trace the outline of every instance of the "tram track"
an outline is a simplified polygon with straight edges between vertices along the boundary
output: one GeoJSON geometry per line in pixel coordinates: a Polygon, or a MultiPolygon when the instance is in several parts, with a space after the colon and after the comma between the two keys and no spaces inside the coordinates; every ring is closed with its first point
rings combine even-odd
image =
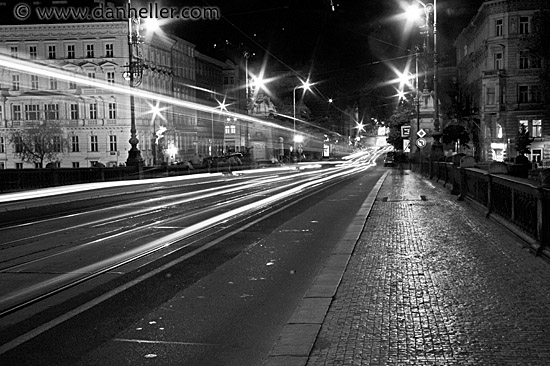
{"type": "MultiPolygon", "coordinates": [[[[204,251],[222,240],[226,237],[242,230],[249,225],[292,205],[304,198],[316,194],[320,187],[327,188],[361,171],[337,171],[321,174],[316,177],[309,173],[304,179],[274,188],[244,192],[229,199],[223,198],[195,208],[194,213],[184,212],[187,219],[195,215],[198,221],[174,232],[157,238],[152,236],[147,243],[127,252],[104,261],[80,268],[77,272],[81,275],[66,282],[67,274],[58,276],[48,281],[49,290],[33,296],[27,296],[24,300],[11,302],[10,306],[5,306],[11,298],[4,298],[0,303],[0,319],[11,317],[18,312],[43,301],[98,278],[108,273],[119,272],[126,275],[128,268],[141,260],[141,266],[152,263],[157,258],[170,259],[187,258],[195,253],[204,251]],[[216,214],[205,220],[200,220],[200,216],[216,214]]],[[[135,229],[137,233],[144,233],[154,227],[180,227],[180,225],[171,225],[182,218],[168,216],[168,219],[155,221],[135,229]]],[[[98,220],[97,225],[107,225],[106,220],[98,220]]],[[[44,283],[35,284],[35,288],[44,288],[44,283]]],[[[119,221],[127,220],[127,216],[118,217],[119,221]]],[[[32,288],[26,288],[26,295],[31,292],[32,288]]],[[[21,267],[13,266],[8,270],[14,270],[21,267]]],[[[7,266],[0,273],[8,271],[7,266]]],[[[89,226],[86,222],[82,227],[89,226]]],[[[213,188],[213,192],[219,191],[213,188]]]]}

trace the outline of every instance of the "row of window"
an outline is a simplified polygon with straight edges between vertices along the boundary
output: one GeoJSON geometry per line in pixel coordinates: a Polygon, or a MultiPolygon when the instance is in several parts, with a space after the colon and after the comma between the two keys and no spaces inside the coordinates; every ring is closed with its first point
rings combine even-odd
{"type": "MultiPolygon", "coordinates": [[[[517,103],[543,103],[543,96],[542,87],[539,85],[518,85],[517,93],[517,103]]],[[[486,86],[486,105],[492,105],[496,104],[496,87],[492,86],[486,86]]],[[[504,104],[505,102],[504,95],[503,91],[499,96],[499,104],[504,104]]]]}
{"type": "MultiPolygon", "coordinates": [[[[521,70],[532,69],[537,68],[541,68],[541,62],[540,58],[532,56],[528,50],[519,51],[518,68],[521,70]]],[[[504,70],[504,60],[502,52],[497,52],[493,54],[494,64],[494,70],[504,70]]]]}
{"type": "MultiPolygon", "coordinates": [[[[531,18],[528,16],[522,16],[518,17],[510,17],[509,31],[508,29],[509,34],[517,34],[526,35],[531,33],[531,18]]],[[[499,37],[504,36],[504,18],[499,18],[494,20],[494,28],[493,32],[494,36],[499,37]]],[[[462,51],[465,58],[469,53],[469,45],[464,43],[462,51]]]]}
{"type": "MultiPolygon", "coordinates": [[[[510,17],[510,34],[521,34],[525,35],[531,33],[531,29],[530,22],[531,20],[529,16],[520,16],[519,19],[516,17],[510,17]]],[[[495,19],[495,36],[504,36],[504,22],[503,18],[495,19]]]]}
{"type": "MultiPolygon", "coordinates": [[[[144,89],[158,92],[167,93],[170,89],[171,85],[169,80],[160,80],[156,78],[145,77],[143,80],[144,89]]],[[[16,91],[22,91],[24,87],[21,82],[21,78],[19,74],[12,74],[12,79],[11,90],[16,91]]],[[[38,75],[30,75],[30,90],[40,90],[40,79],[38,75]]],[[[58,90],[59,87],[57,78],[49,77],[49,90],[58,90]]],[[[107,84],[115,84],[115,71],[110,72],[105,72],[107,84]]],[[[86,76],[90,79],[96,79],[96,71],[89,71],[86,76]]],[[[68,83],[68,89],[77,89],[77,83],[70,81],[68,83]]],[[[187,96],[190,94],[190,90],[184,90],[184,95],[187,96]]]]}
{"type": "MultiPolygon", "coordinates": [[[[99,152],[99,143],[97,135],[90,135],[89,138],[88,152],[99,152]]],[[[70,138],[70,152],[80,152],[80,141],[79,136],[73,134],[70,138]]],[[[109,141],[108,145],[110,152],[114,152],[118,151],[117,139],[117,135],[108,135],[109,141]]],[[[62,151],[62,141],[61,136],[54,136],[52,141],[53,147],[53,151],[61,153],[62,151]]],[[[14,143],[14,152],[19,153],[23,151],[23,143],[20,138],[16,137],[14,143]]],[[[4,136],[0,136],[0,153],[6,153],[6,139],[4,136]]]]}
{"type": "MultiPolygon", "coordinates": [[[[58,49],[56,45],[45,45],[45,58],[50,59],[58,59],[58,49]]],[[[87,58],[96,58],[96,51],[95,44],[84,44],[83,56],[87,58]]],[[[76,49],[75,44],[67,44],[65,47],[65,55],[61,58],[72,59],[76,59],[76,49]]],[[[103,55],[99,57],[114,58],[114,43],[105,43],[103,46],[103,55]]],[[[34,45],[27,46],[27,57],[32,60],[39,59],[38,46],[34,45]]],[[[19,48],[18,46],[10,46],[10,56],[14,58],[20,58],[19,48]]]]}
{"type": "Polygon", "coordinates": [[[528,131],[530,137],[542,137],[542,120],[540,119],[534,119],[532,120],[520,120],[519,127],[520,125],[520,130],[522,125],[526,127],[526,131],[528,131]]]}
{"type": "MultiPolygon", "coordinates": [[[[96,45],[92,43],[84,44],[82,57],[87,58],[111,58],[115,57],[113,43],[105,43],[103,46],[103,54],[99,55],[96,50],[96,45]]],[[[75,44],[67,44],[65,47],[65,53],[63,57],[59,57],[57,45],[45,45],[45,50],[44,54],[46,59],[59,59],[57,58],[73,59],[77,59],[77,50],[75,44]]],[[[169,57],[168,53],[161,50],[156,50],[149,47],[145,47],[146,61],[151,61],[159,65],[163,65],[167,66],[169,57]]],[[[39,58],[38,46],[34,45],[27,46],[27,58],[34,60],[39,58]]],[[[10,52],[10,56],[13,58],[20,58],[19,46],[13,45],[9,46],[10,52]]],[[[183,56],[178,58],[182,60],[183,56]]]]}
{"type": "MultiPolygon", "coordinates": [[[[24,105],[24,114],[22,109],[22,105],[14,104],[11,111],[11,119],[15,121],[27,120],[28,121],[35,121],[44,119],[47,120],[60,120],[59,108],[59,104],[45,104],[42,110],[39,104],[30,104],[24,105]]],[[[71,103],[69,106],[69,118],[72,120],[76,120],[80,118],[80,113],[79,104],[71,103]]],[[[114,101],[107,103],[107,118],[112,119],[116,119],[117,115],[117,105],[114,101]]],[[[98,118],[98,107],[97,103],[88,103],[88,118],[94,120],[98,118]]],[[[0,120],[4,119],[2,108],[0,105],[0,120]]]]}
{"type": "MultiPolygon", "coordinates": [[[[12,90],[17,91],[21,90],[21,79],[19,74],[12,74],[12,90]]],[[[40,84],[40,79],[38,75],[30,75],[30,90],[39,90],[40,84]]],[[[50,77],[48,85],[50,90],[58,90],[58,82],[57,78],[50,77]]],[[[106,72],[106,79],[107,83],[111,84],[115,84],[115,72],[106,72]]],[[[77,89],[77,84],[72,81],[68,81],[68,89],[77,89]]],[[[96,73],[92,71],[87,73],[88,78],[95,79],[96,73]]]]}

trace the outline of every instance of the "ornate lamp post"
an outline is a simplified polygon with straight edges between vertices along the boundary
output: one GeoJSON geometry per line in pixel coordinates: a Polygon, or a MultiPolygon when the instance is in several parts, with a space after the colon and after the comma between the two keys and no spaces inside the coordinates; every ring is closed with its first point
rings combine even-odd
{"type": "Polygon", "coordinates": [[[310,89],[313,84],[310,83],[309,80],[303,81],[301,80],[302,85],[296,86],[293,90],[293,151],[296,151],[296,90],[299,89],[304,89],[304,93],[310,90],[310,89]]]}
{"type": "MultiPolygon", "coordinates": [[[[433,4],[429,3],[427,4],[420,0],[414,0],[423,7],[426,19],[426,26],[428,30],[427,37],[429,37],[430,33],[433,35],[433,88],[434,110],[434,115],[433,119],[434,127],[434,131],[432,135],[434,139],[431,150],[431,158],[436,159],[443,154],[443,148],[441,143],[439,140],[441,136],[439,116],[438,82],[438,59],[437,36],[437,0],[433,0],[433,4]],[[431,17],[433,20],[429,21],[431,17]]],[[[430,42],[426,42],[428,48],[430,42]]]]}
{"type": "MultiPolygon", "coordinates": [[[[128,20],[128,34],[129,60],[126,71],[124,71],[123,76],[129,82],[129,86],[133,88],[138,86],[142,83],[143,65],[139,48],[141,41],[141,37],[139,32],[140,22],[139,18],[131,17],[128,20]]],[[[136,136],[135,109],[135,99],[133,94],[130,94],[130,114],[131,126],[130,130],[131,136],[129,140],[131,147],[128,154],[126,165],[131,166],[141,167],[143,163],[143,159],[137,146],[139,142],[136,136]]],[[[128,0],[128,9],[131,9],[131,0],[128,0]]]]}

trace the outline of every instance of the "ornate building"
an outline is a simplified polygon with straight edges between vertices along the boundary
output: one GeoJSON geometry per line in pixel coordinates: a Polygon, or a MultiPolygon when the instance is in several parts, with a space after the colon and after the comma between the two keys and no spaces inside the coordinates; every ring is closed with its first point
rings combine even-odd
{"type": "Polygon", "coordinates": [[[550,160],[550,119],[549,110],[545,106],[544,94],[540,85],[541,61],[529,49],[530,36],[535,32],[533,20],[538,11],[550,9],[550,3],[546,0],[490,0],[483,3],[475,16],[455,41],[459,79],[461,87],[461,99],[474,115],[473,120],[478,130],[479,140],[477,155],[481,160],[502,160],[516,156],[515,141],[520,126],[524,124],[535,141],[531,144],[529,158],[533,161],[550,160]]]}
{"type": "MultiPolygon", "coordinates": [[[[47,123],[51,120],[59,122],[65,132],[68,143],[54,164],[61,167],[86,167],[101,163],[109,167],[126,163],[129,148],[130,128],[130,96],[119,87],[129,85],[122,75],[127,69],[129,53],[128,38],[128,21],[70,24],[0,25],[0,53],[18,63],[31,66],[36,65],[37,73],[29,73],[7,68],[0,69],[0,168],[30,168],[34,165],[21,161],[14,153],[15,147],[8,143],[10,133],[35,123],[47,123]],[[81,76],[82,82],[63,78],[63,72],[70,75],[81,76]],[[54,72],[47,73],[41,72],[39,66],[51,67],[54,72]],[[55,69],[61,71],[58,78],[55,69]]],[[[143,67],[138,89],[194,102],[195,63],[194,45],[176,37],[159,34],[144,34],[139,54],[143,67]]],[[[194,110],[180,106],[164,105],[160,101],[135,97],[135,123],[139,146],[145,164],[153,164],[154,133],[162,124],[166,129],[163,145],[172,153],[161,158],[165,160],[177,160],[190,151],[196,136],[197,117],[194,110]]]]}

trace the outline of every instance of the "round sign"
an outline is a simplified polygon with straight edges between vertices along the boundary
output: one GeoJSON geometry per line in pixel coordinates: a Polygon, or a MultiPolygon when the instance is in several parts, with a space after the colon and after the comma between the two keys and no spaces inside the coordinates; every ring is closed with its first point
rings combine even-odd
{"type": "Polygon", "coordinates": [[[426,145],[426,140],[422,138],[420,138],[416,140],[416,146],[420,148],[424,148],[426,145]]]}

